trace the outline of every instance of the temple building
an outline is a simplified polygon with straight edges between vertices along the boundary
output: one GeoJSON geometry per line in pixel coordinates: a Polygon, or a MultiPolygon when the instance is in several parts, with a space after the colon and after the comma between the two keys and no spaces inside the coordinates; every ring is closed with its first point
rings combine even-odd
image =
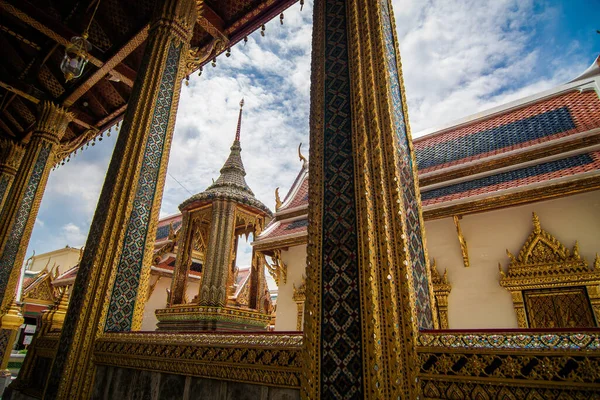
{"type": "Polygon", "coordinates": [[[474,115],[412,140],[391,0],[314,0],[312,45],[309,158],[300,153],[300,171],[282,201],[276,189],[276,209],[273,214],[247,186],[241,154],[241,107],[231,151],[213,185],[180,203],[180,214],[158,221],[182,83],[258,29],[264,36],[265,24],[294,4],[294,0],[197,0],[53,2],[0,0],[2,56],[0,66],[0,384],[3,399],[184,399],[592,399],[600,396],[600,247],[600,58],[577,79],[547,91],[474,115]],[[33,273],[23,273],[25,254],[50,173],[78,151],[100,139],[123,121],[85,245],[74,266],[48,263],[33,273]],[[20,333],[28,306],[47,296],[18,378],[11,383],[10,352],[20,333]],[[253,236],[252,264],[246,271],[238,269],[236,251],[239,238],[253,236]],[[271,274],[278,287],[276,304],[269,292],[265,273],[271,274]]]}
{"type": "MultiPolygon", "coordinates": [[[[442,128],[428,131],[414,140],[428,252],[439,323],[441,329],[541,328],[596,327],[600,325],[600,241],[600,192],[597,185],[600,174],[600,56],[587,71],[567,84],[453,122],[442,128]]],[[[252,244],[256,252],[278,256],[276,275],[280,276],[275,331],[300,330],[303,318],[309,197],[308,193],[309,165],[301,154],[302,167],[283,201],[279,200],[274,219],[252,244]]]]}

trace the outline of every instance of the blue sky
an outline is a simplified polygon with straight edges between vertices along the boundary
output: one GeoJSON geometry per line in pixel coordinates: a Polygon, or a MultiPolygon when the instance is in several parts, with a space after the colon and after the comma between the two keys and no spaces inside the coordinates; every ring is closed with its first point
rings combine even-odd
{"type": "MultiPolygon", "coordinates": [[[[586,69],[600,52],[599,20],[600,2],[596,0],[549,1],[505,0],[484,1],[420,0],[393,0],[413,136],[419,136],[419,132],[451,121],[567,82],[586,69]]],[[[310,76],[312,1],[307,1],[302,12],[298,3],[285,12],[284,26],[277,18],[266,25],[266,37],[255,31],[246,44],[240,43],[233,48],[231,57],[218,56],[216,68],[205,67],[202,76],[192,75],[189,87],[183,87],[160,216],[176,213],[178,205],[192,193],[203,191],[218,174],[234,137],[240,98],[245,98],[242,132],[242,156],[246,167],[248,183],[258,198],[273,209],[275,187],[285,194],[301,166],[296,154],[297,145],[302,141],[307,155],[310,76]],[[186,189],[182,188],[172,177],[178,180],[186,189]]],[[[51,173],[27,253],[42,253],[69,245],[80,246],[84,244],[116,138],[114,133],[51,173]]],[[[249,264],[250,247],[242,245],[239,265],[249,264]]]]}

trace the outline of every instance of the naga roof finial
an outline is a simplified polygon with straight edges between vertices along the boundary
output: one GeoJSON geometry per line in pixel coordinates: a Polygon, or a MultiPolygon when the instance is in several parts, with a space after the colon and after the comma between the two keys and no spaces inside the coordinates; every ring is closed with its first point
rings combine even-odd
{"type": "Polygon", "coordinates": [[[299,158],[303,163],[303,168],[307,166],[308,162],[304,155],[301,153],[301,149],[302,143],[300,143],[298,149],[298,154],[299,158]]]}
{"type": "Polygon", "coordinates": [[[244,105],[244,100],[242,97],[242,99],[239,104],[240,104],[240,108],[238,121],[235,139],[235,141],[240,141],[241,124],[243,107],[244,105]]]}

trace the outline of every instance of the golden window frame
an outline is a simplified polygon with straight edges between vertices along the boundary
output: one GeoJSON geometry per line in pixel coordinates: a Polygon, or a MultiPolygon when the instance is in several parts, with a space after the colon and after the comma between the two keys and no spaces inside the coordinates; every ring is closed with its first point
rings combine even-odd
{"type": "Polygon", "coordinates": [[[580,287],[585,289],[591,309],[595,326],[599,326],[600,316],[600,258],[597,253],[593,267],[589,265],[585,259],[580,256],[578,243],[576,242],[571,252],[552,235],[542,228],[538,216],[533,212],[533,229],[516,258],[507,249],[507,254],[510,260],[507,273],[503,271],[501,264],[499,264],[500,284],[511,293],[519,328],[530,328],[530,320],[527,314],[525,298],[526,291],[545,289],[564,289],[580,287]]]}

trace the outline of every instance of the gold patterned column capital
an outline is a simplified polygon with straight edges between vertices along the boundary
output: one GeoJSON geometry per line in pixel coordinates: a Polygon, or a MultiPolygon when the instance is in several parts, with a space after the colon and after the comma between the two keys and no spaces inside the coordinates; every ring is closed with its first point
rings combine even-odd
{"type": "Polygon", "coordinates": [[[0,174],[5,173],[10,173],[14,176],[17,171],[25,151],[24,146],[18,143],[8,139],[0,138],[0,174]]]}
{"type": "Polygon", "coordinates": [[[192,37],[198,11],[196,1],[192,0],[180,0],[178,1],[165,1],[159,15],[152,24],[150,29],[162,30],[175,37],[178,43],[189,43],[192,37]]]}
{"type": "Polygon", "coordinates": [[[34,135],[45,137],[48,141],[59,142],[62,138],[68,125],[75,117],[73,113],[69,112],[68,110],[49,101],[44,101],[41,105],[40,114],[34,131],[34,135]]]}

